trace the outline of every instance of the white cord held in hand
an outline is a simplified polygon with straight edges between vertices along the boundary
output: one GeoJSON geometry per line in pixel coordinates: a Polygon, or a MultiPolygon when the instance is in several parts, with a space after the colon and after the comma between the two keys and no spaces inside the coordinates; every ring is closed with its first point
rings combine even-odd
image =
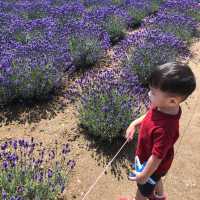
{"type": "Polygon", "coordinates": [[[121,151],[127,143],[129,140],[128,138],[121,147],[113,158],[107,165],[100,175],[98,177],[95,182],[91,185],[89,189],[82,199],[83,200],[85,200],[88,195],[92,190],[97,183],[104,174],[107,169],[115,159],[117,156],[121,151]]]}

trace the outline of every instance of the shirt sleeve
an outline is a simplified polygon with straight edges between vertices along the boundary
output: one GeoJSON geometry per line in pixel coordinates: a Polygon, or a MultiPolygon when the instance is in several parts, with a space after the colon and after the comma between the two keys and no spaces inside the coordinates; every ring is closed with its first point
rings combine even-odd
{"type": "Polygon", "coordinates": [[[163,128],[158,128],[152,132],[153,138],[153,144],[152,155],[156,156],[159,159],[163,159],[167,153],[168,151],[171,147],[171,141],[170,137],[163,128]]]}

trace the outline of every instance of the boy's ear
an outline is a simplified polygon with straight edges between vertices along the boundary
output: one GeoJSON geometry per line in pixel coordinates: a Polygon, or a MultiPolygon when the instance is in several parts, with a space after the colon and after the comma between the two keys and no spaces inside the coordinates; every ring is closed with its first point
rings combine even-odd
{"type": "Polygon", "coordinates": [[[173,105],[177,105],[175,106],[179,105],[180,101],[179,98],[173,97],[171,97],[170,100],[170,104],[173,105]]]}

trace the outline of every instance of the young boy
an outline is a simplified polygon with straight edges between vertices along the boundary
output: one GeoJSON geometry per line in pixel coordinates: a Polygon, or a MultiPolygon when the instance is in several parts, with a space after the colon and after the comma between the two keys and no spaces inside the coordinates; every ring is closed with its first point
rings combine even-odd
{"type": "MultiPolygon", "coordinates": [[[[137,182],[138,189],[134,200],[144,200],[148,199],[153,200],[166,200],[167,198],[163,188],[161,177],[165,176],[169,169],[172,163],[174,155],[174,145],[179,136],[179,121],[181,114],[180,102],[182,102],[195,90],[196,86],[195,76],[189,67],[185,64],[175,62],[173,63],[167,63],[156,68],[152,73],[149,80],[149,85],[150,89],[149,96],[151,103],[151,107],[145,115],[132,122],[128,128],[126,134],[126,139],[132,140],[136,128],[140,125],[137,148],[136,149],[136,153],[141,163],[147,162],[142,172],[131,179],[137,182]],[[152,184],[147,181],[150,177],[157,184],[152,184]]],[[[120,198],[120,200],[133,200],[126,198],[120,198]]]]}

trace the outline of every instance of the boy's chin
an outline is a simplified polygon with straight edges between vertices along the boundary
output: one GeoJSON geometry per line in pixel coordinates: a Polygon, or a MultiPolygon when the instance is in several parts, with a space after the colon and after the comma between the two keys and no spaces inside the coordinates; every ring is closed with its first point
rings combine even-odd
{"type": "Polygon", "coordinates": [[[158,107],[155,103],[151,102],[150,105],[150,107],[158,107]]]}

